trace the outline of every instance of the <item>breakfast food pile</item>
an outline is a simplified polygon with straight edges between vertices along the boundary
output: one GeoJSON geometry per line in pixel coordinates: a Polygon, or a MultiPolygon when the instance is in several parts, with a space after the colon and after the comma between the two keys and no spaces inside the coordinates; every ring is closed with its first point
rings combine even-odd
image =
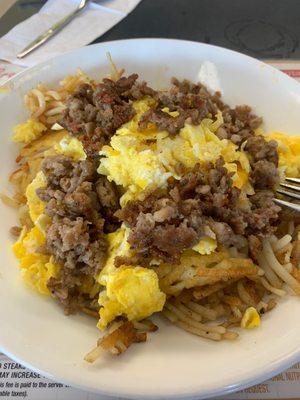
{"type": "Polygon", "coordinates": [[[9,178],[15,190],[13,197],[2,196],[3,201],[17,208],[20,224],[11,229],[16,238],[13,248],[26,284],[41,294],[51,296],[61,304],[66,314],[84,312],[98,319],[98,329],[108,331],[99,340],[96,347],[85,358],[92,363],[104,349],[119,355],[133,343],[145,341],[148,333],[159,328],[147,318],[159,312],[175,325],[199,336],[217,341],[239,337],[236,327],[253,328],[260,325],[261,315],[273,308],[280,297],[290,293],[300,295],[300,222],[298,216],[280,208],[274,201],[275,188],[285,176],[300,177],[300,136],[287,136],[282,133],[265,134],[262,129],[262,119],[253,114],[249,106],[231,107],[224,103],[219,93],[210,93],[205,86],[174,78],[168,90],[155,90],[139,80],[137,73],[124,78],[116,69],[111,77],[96,83],[82,72],[66,78],[54,89],[41,85],[26,94],[25,103],[31,115],[27,121],[15,127],[13,140],[23,145],[16,160],[18,166],[9,178]]]}

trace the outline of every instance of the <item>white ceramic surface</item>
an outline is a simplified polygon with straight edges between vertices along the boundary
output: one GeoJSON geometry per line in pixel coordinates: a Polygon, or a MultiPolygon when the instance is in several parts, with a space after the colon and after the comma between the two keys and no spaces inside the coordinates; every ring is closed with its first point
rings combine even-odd
{"type": "MultiPolygon", "coordinates": [[[[264,316],[261,329],[242,332],[238,341],[217,343],[206,341],[175,328],[163,320],[159,320],[160,331],[150,335],[147,344],[133,345],[126,354],[116,358],[108,356],[91,366],[83,361],[83,356],[96,342],[98,334],[94,321],[84,316],[65,317],[60,307],[50,299],[34,294],[24,286],[10,247],[11,241],[7,230],[14,224],[15,216],[13,211],[1,204],[1,223],[0,238],[1,254],[0,277],[0,350],[29,367],[48,377],[96,392],[132,398],[206,397],[219,395],[245,387],[266,379],[300,360],[300,337],[299,300],[293,296],[285,300],[272,312],[264,316]]],[[[40,82],[55,83],[65,76],[74,73],[78,67],[94,77],[100,78],[109,72],[105,52],[110,51],[116,64],[125,68],[127,73],[137,72],[144,79],[156,86],[166,86],[171,76],[196,80],[202,61],[211,61],[216,65],[223,94],[226,101],[232,104],[250,104],[256,112],[264,117],[267,129],[282,130],[291,134],[300,132],[300,85],[280,72],[256,60],[228,50],[198,43],[172,40],[139,39],[106,43],[83,48],[21,73],[10,82],[12,91],[0,99],[1,118],[0,123],[1,136],[0,157],[1,161],[0,182],[1,191],[8,190],[7,177],[14,166],[15,145],[10,141],[13,126],[26,118],[26,112],[22,104],[23,95],[40,82]]]]}

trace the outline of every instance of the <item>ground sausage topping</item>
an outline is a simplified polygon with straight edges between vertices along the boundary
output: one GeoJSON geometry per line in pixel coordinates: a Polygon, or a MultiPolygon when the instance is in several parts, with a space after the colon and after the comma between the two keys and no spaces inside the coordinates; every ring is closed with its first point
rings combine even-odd
{"type": "Polygon", "coordinates": [[[208,114],[215,115],[218,109],[217,104],[221,95],[217,94],[213,97],[204,86],[200,84],[194,84],[186,80],[181,82],[174,78],[172,80],[172,85],[169,91],[158,91],[155,96],[157,104],[143,115],[139,123],[140,130],[143,130],[147,127],[148,123],[154,123],[159,130],[166,130],[171,134],[175,134],[179,132],[187,120],[197,126],[208,114]],[[172,116],[163,110],[167,107],[169,111],[176,111],[179,116],[172,116]]]}
{"type": "MultiPolygon", "coordinates": [[[[88,160],[79,162],[75,162],[65,156],[47,157],[42,166],[42,170],[47,180],[47,187],[37,190],[38,197],[46,203],[45,213],[51,217],[52,221],[46,233],[46,243],[44,251],[54,256],[55,260],[62,266],[59,278],[51,278],[47,284],[52,293],[63,303],[67,312],[73,312],[82,302],[82,296],[79,289],[85,279],[95,277],[105,263],[107,246],[104,234],[107,210],[111,213],[117,210],[119,202],[117,190],[106,178],[97,176],[94,163],[88,160]]],[[[111,228],[115,222],[112,216],[109,222],[111,228]]]]}
{"type": "Polygon", "coordinates": [[[245,151],[247,151],[249,155],[252,168],[252,171],[250,175],[250,179],[255,189],[261,190],[264,189],[272,189],[279,183],[278,162],[277,142],[273,140],[267,142],[263,136],[254,136],[247,139],[245,147],[245,151]]]}
{"type": "Polygon", "coordinates": [[[72,134],[79,137],[83,143],[88,156],[96,157],[103,144],[107,144],[114,133],[119,128],[125,123],[132,119],[134,115],[134,110],[132,106],[132,100],[139,99],[146,95],[154,95],[155,91],[148,87],[145,82],[137,83],[138,74],[132,74],[128,78],[122,77],[116,81],[106,78],[99,84],[95,86],[88,84],[81,84],[72,96],[69,97],[66,109],[60,123],[64,127],[72,134]]]}
{"type": "Polygon", "coordinates": [[[234,143],[240,146],[244,142],[248,139],[254,136],[256,130],[262,123],[262,118],[256,116],[252,111],[250,107],[245,105],[241,106],[238,106],[233,109],[224,103],[218,104],[222,112],[224,122],[217,132],[217,134],[221,139],[225,138],[229,139],[234,143]],[[223,137],[225,133],[226,137],[223,137]]]}
{"type": "Polygon", "coordinates": [[[175,78],[172,79],[172,87],[167,91],[156,91],[148,86],[145,82],[138,82],[138,74],[133,74],[128,77],[123,77],[116,81],[106,78],[98,85],[86,84],[81,84],[75,92],[69,97],[66,109],[60,123],[64,127],[72,134],[79,137],[83,144],[88,155],[96,158],[102,146],[108,143],[111,137],[120,126],[132,119],[134,115],[134,110],[132,106],[132,101],[141,99],[146,96],[150,96],[156,100],[156,104],[143,114],[139,122],[139,127],[141,131],[147,128],[149,123],[154,123],[159,130],[166,130],[172,135],[177,134],[187,121],[196,126],[206,117],[214,117],[220,109],[225,120],[216,133],[220,139],[229,139],[239,145],[249,138],[254,136],[254,130],[260,126],[262,119],[253,114],[249,106],[239,106],[233,109],[221,101],[221,94],[218,92],[211,94],[204,85],[192,83],[186,80],[180,81],[175,78]],[[166,111],[166,107],[170,113],[176,110],[176,115],[172,116],[166,111]]]}
{"type": "Polygon", "coordinates": [[[221,101],[221,94],[218,92],[211,94],[203,84],[194,84],[186,80],[180,81],[173,77],[171,88],[167,91],[157,91],[154,97],[157,99],[157,104],[145,113],[140,119],[139,126],[142,131],[147,127],[148,123],[154,123],[159,130],[165,130],[172,134],[177,134],[186,122],[196,125],[200,124],[205,117],[213,117],[217,114],[218,110],[222,111],[224,122],[217,132],[217,136],[221,139],[230,139],[235,143],[239,145],[254,134],[254,130],[262,123],[262,119],[253,114],[250,107],[246,106],[239,106],[234,109],[232,109],[221,101]],[[170,112],[176,111],[178,115],[173,117],[165,110],[166,106],[170,112]]]}
{"type": "Polygon", "coordinates": [[[192,248],[202,238],[208,236],[217,239],[218,243],[228,246],[245,247],[245,237],[248,238],[251,255],[255,255],[255,247],[260,247],[260,239],[274,231],[280,209],[272,200],[273,193],[269,191],[260,191],[255,195],[249,197],[249,210],[239,206],[240,190],[232,186],[231,174],[229,174],[224,166],[224,161],[220,157],[215,166],[207,165],[203,167],[196,165],[192,171],[184,175],[181,180],[169,183],[167,190],[163,193],[155,192],[141,200],[128,202],[125,207],[117,212],[118,217],[132,229],[127,241],[145,263],[147,259],[160,258],[166,261],[176,263],[180,261],[180,256],[185,249],[192,248]]]}

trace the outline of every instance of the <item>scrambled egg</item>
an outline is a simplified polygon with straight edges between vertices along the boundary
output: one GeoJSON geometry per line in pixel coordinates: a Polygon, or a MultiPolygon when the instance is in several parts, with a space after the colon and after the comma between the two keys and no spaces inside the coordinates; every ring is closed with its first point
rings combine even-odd
{"type": "Polygon", "coordinates": [[[272,140],[271,139],[278,141],[279,163],[279,167],[285,168],[285,175],[292,177],[298,177],[300,174],[300,135],[294,136],[289,136],[279,132],[275,132],[270,134],[265,138],[272,140]]]}
{"type": "MultiPolygon", "coordinates": [[[[166,171],[155,153],[145,145],[142,145],[139,140],[134,137],[129,136],[116,136],[112,137],[110,146],[104,146],[100,154],[107,156],[102,159],[98,172],[101,174],[107,175],[109,180],[128,189],[129,193],[135,194],[140,192],[149,185],[157,187],[165,187],[168,179],[172,174],[166,171]]],[[[130,197],[127,193],[129,199],[130,197]]]]}
{"type": "Polygon", "coordinates": [[[43,132],[47,130],[46,126],[40,122],[31,118],[32,119],[29,119],[24,123],[17,125],[14,129],[13,141],[23,143],[27,144],[31,142],[40,137],[43,133],[43,132]]]}
{"type": "Polygon", "coordinates": [[[45,207],[45,203],[39,199],[39,198],[36,193],[37,188],[43,188],[47,186],[46,178],[42,171],[41,170],[27,187],[26,192],[27,204],[29,208],[29,213],[32,220],[35,223],[38,218],[43,214],[45,207]]]}
{"type": "Polygon", "coordinates": [[[177,166],[181,164],[187,168],[193,168],[197,162],[214,162],[222,155],[225,161],[225,166],[229,172],[233,172],[233,185],[244,189],[247,193],[252,194],[253,190],[248,180],[250,169],[249,161],[244,151],[239,149],[236,145],[227,139],[220,140],[215,133],[223,122],[221,111],[216,116],[216,120],[205,118],[198,127],[186,124],[176,136],[171,138],[166,131],[159,131],[150,123],[145,131],[140,132],[138,128],[138,120],[143,112],[150,107],[148,99],[133,103],[137,113],[133,120],[121,127],[112,138],[109,146],[104,146],[100,152],[102,156],[98,172],[107,176],[109,180],[114,182],[124,187],[126,191],[121,200],[121,205],[125,204],[128,200],[136,198],[137,194],[148,186],[163,188],[167,183],[168,178],[172,176],[176,179],[180,179],[177,166]]]}
{"type": "Polygon", "coordinates": [[[250,307],[248,308],[247,308],[242,318],[241,323],[241,327],[246,329],[250,329],[255,328],[260,326],[261,321],[260,316],[256,309],[254,307],[250,307]]]}
{"type": "Polygon", "coordinates": [[[125,315],[130,320],[140,320],[149,316],[155,312],[161,311],[164,305],[167,296],[159,290],[158,278],[155,272],[151,269],[140,267],[124,266],[117,269],[106,277],[106,291],[102,292],[99,297],[100,311],[100,318],[98,326],[101,329],[105,328],[109,322],[113,320],[120,315],[125,315]]]}
{"type": "Polygon", "coordinates": [[[122,226],[120,229],[113,233],[107,235],[109,246],[109,256],[105,266],[99,275],[98,282],[107,288],[99,294],[99,304],[101,307],[99,312],[100,318],[98,325],[99,329],[104,329],[108,323],[114,320],[117,316],[126,315],[129,320],[139,320],[149,316],[155,312],[161,311],[164,305],[166,298],[165,294],[159,290],[158,279],[156,274],[153,270],[137,266],[122,266],[117,269],[114,265],[114,260],[116,256],[126,255],[130,254],[130,248],[127,240],[128,230],[122,226]]]}
{"type": "Polygon", "coordinates": [[[210,254],[215,251],[217,247],[217,240],[209,237],[204,237],[206,238],[202,238],[197,245],[195,245],[192,249],[202,255],[206,255],[210,254]]]}
{"type": "Polygon", "coordinates": [[[100,274],[98,278],[99,283],[105,286],[106,282],[106,278],[110,273],[115,271],[117,269],[114,265],[114,260],[116,256],[126,256],[130,255],[130,246],[128,242],[127,243],[127,238],[129,233],[129,229],[122,225],[119,229],[114,232],[107,234],[108,248],[108,257],[105,265],[100,274]]]}
{"type": "Polygon", "coordinates": [[[28,232],[26,232],[26,228],[23,229],[17,242],[13,246],[13,251],[16,257],[19,261],[23,277],[26,283],[33,289],[44,295],[49,295],[50,293],[47,287],[47,283],[50,278],[58,276],[59,266],[54,263],[53,257],[39,253],[39,249],[45,242],[45,237],[38,227],[34,227],[28,232]]]}
{"type": "Polygon", "coordinates": [[[72,158],[76,161],[81,161],[86,159],[86,157],[87,157],[82,144],[79,140],[70,136],[65,136],[59,143],[54,146],[54,150],[59,154],[63,154],[64,155],[72,158]]]}

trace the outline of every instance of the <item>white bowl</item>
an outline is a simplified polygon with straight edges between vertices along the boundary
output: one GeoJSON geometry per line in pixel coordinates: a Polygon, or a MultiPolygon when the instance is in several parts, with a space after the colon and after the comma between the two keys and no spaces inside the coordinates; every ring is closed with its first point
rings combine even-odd
{"type": "MultiPolygon", "coordinates": [[[[93,347],[99,335],[93,319],[80,315],[65,317],[60,306],[51,299],[39,296],[28,289],[22,281],[16,261],[11,251],[11,240],[8,231],[15,221],[14,211],[1,204],[0,327],[0,350],[21,363],[45,376],[91,391],[123,397],[138,398],[206,397],[224,394],[240,389],[266,379],[300,360],[300,338],[299,299],[290,297],[281,302],[274,310],[263,317],[261,328],[242,332],[238,341],[213,343],[189,334],[159,319],[159,332],[149,335],[149,341],[145,344],[133,345],[128,352],[119,357],[106,357],[92,365],[83,362],[83,355],[93,347]]],[[[10,81],[12,91],[0,99],[2,144],[0,148],[1,166],[1,191],[9,190],[7,176],[14,167],[14,157],[17,148],[10,140],[13,126],[25,120],[27,115],[23,105],[23,95],[40,82],[55,83],[67,75],[74,73],[78,67],[94,77],[101,78],[109,72],[105,52],[110,51],[116,64],[126,69],[127,74],[135,72],[155,86],[166,86],[172,76],[196,80],[202,62],[208,60],[216,65],[222,90],[225,100],[231,104],[250,104],[257,114],[263,116],[267,130],[281,130],[290,134],[300,132],[300,85],[282,73],[252,58],[224,49],[208,45],[185,41],[156,39],[137,39],[98,44],[80,49],[25,71],[10,81]]]]}

